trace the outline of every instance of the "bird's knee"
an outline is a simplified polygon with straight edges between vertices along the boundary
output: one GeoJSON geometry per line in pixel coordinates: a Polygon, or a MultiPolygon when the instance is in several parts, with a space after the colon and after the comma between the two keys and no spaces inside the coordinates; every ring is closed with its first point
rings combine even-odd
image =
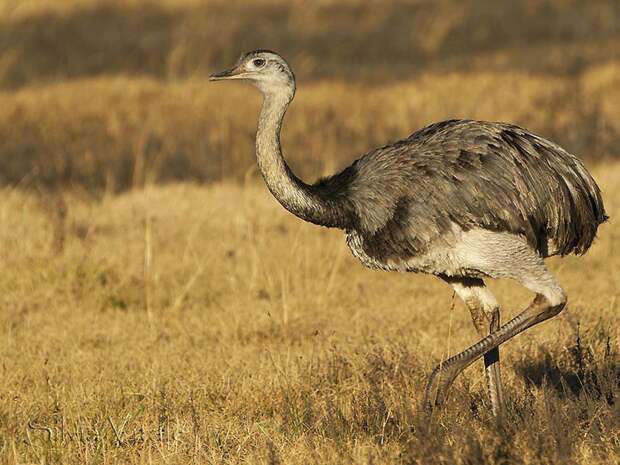
{"type": "Polygon", "coordinates": [[[555,316],[559,314],[565,307],[567,302],[566,296],[564,294],[562,298],[562,299],[553,305],[552,305],[550,310],[552,314],[551,316],[555,316]]]}
{"type": "Polygon", "coordinates": [[[566,294],[563,289],[559,288],[553,292],[550,296],[546,296],[549,302],[549,305],[553,308],[556,315],[562,311],[565,306],[567,302],[567,298],[566,294]]]}
{"type": "Polygon", "coordinates": [[[540,315],[543,319],[551,318],[559,314],[564,308],[567,302],[567,297],[564,291],[560,288],[545,294],[538,294],[535,300],[539,303],[540,315]]]}

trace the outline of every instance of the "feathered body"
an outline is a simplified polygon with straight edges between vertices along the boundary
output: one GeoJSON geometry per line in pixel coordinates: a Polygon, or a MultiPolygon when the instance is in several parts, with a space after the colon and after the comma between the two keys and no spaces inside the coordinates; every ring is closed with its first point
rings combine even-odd
{"type": "Polygon", "coordinates": [[[316,197],[328,198],[335,202],[335,225],[348,231],[347,241],[354,254],[368,266],[406,271],[424,271],[443,275],[447,270],[426,269],[415,258],[424,256],[433,248],[448,248],[458,241],[461,233],[476,229],[509,233],[522,237],[543,257],[557,254],[584,253],[592,243],[598,227],[606,218],[599,188],[578,159],[555,144],[515,125],[469,120],[449,120],[423,128],[405,139],[374,150],[363,156],[342,172],[320,181],[309,188],[316,197]]]}
{"type": "Polygon", "coordinates": [[[559,313],[567,302],[566,294],[542,260],[551,255],[582,254],[590,247],[600,224],[607,219],[598,186],[578,159],[552,142],[515,125],[469,120],[450,120],[434,124],[415,132],[407,138],[370,151],[341,172],[310,185],[297,178],[286,163],[281,150],[280,135],[284,115],[295,94],[295,75],[282,57],[266,49],[243,54],[234,68],[212,75],[213,80],[246,79],[258,87],[264,96],[256,139],[256,151],[258,167],[271,193],[289,211],[305,221],[345,230],[350,251],[366,266],[393,271],[418,271],[437,275],[449,284],[468,307],[481,340],[469,348],[440,364],[429,377],[423,405],[430,406],[441,404],[454,377],[474,361],[483,356],[493,413],[499,415],[503,403],[499,359],[499,345],[530,327],[559,313]],[[537,295],[531,304],[515,318],[501,326],[499,304],[484,282],[485,277],[513,278],[537,295]]]}

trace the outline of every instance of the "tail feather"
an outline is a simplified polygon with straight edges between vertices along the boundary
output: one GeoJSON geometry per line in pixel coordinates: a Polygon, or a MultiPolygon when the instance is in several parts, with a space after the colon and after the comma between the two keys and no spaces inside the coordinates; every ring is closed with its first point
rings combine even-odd
{"type": "Polygon", "coordinates": [[[567,188],[563,193],[567,198],[570,208],[560,214],[560,220],[566,224],[570,225],[569,229],[557,228],[559,247],[559,254],[564,255],[571,253],[582,254],[589,249],[595,237],[599,225],[609,218],[605,212],[601,192],[597,184],[579,160],[571,155],[572,163],[564,165],[565,169],[558,173],[563,183],[567,188]]]}

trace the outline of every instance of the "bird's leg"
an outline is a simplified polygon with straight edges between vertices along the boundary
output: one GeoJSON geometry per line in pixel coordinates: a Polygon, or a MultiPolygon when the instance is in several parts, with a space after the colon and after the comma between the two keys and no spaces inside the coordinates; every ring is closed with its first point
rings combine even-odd
{"type": "Polygon", "coordinates": [[[434,369],[429,378],[425,392],[425,398],[424,403],[425,407],[431,409],[444,403],[448,389],[457,375],[465,368],[488,352],[530,327],[556,315],[561,311],[566,302],[566,298],[562,290],[558,288],[557,292],[550,292],[548,296],[537,294],[534,300],[524,311],[492,333],[464,351],[450,358],[434,369]]]}
{"type": "MultiPolygon", "coordinates": [[[[448,282],[470,310],[474,326],[481,338],[498,330],[500,323],[500,315],[499,304],[482,279],[478,278],[456,277],[446,277],[442,278],[448,282]]],[[[503,403],[503,393],[500,372],[499,348],[495,348],[484,355],[485,375],[494,416],[499,416],[503,403]]]]}
{"type": "MultiPolygon", "coordinates": [[[[497,347],[484,354],[485,373],[486,377],[489,396],[491,401],[492,411],[494,416],[499,416],[503,408],[503,389],[501,380],[499,347],[497,347]]],[[[467,300],[466,304],[470,311],[474,325],[480,337],[484,338],[487,334],[491,334],[500,329],[500,311],[499,306],[495,305],[491,311],[484,311],[483,302],[479,299],[472,298],[467,300]]]]}

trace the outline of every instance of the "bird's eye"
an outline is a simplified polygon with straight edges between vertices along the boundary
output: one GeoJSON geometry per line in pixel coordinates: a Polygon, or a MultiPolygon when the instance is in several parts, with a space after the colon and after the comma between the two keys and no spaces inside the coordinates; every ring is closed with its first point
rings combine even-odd
{"type": "Polygon", "coordinates": [[[254,59],[252,63],[256,68],[259,68],[265,65],[265,60],[260,58],[256,58],[258,59],[254,59]]]}

